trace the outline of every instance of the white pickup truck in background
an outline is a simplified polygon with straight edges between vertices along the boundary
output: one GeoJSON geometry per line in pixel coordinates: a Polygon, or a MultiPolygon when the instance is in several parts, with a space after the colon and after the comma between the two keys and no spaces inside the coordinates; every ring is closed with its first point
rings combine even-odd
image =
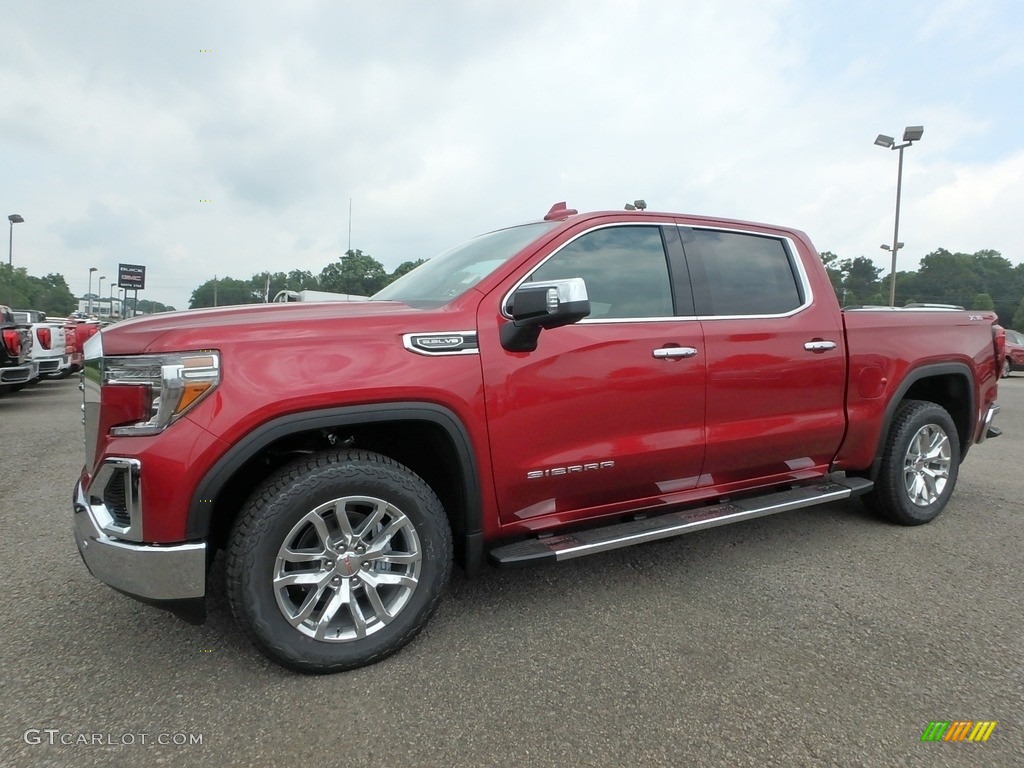
{"type": "Polygon", "coordinates": [[[368,301],[368,296],[311,290],[294,291],[286,289],[278,292],[274,297],[272,303],[307,302],[342,301],[368,301]]]}
{"type": "Polygon", "coordinates": [[[33,310],[14,310],[13,314],[17,323],[30,329],[32,336],[32,345],[31,360],[38,364],[39,375],[43,377],[66,378],[72,371],[71,356],[67,353],[65,332],[63,322],[48,321],[44,312],[33,310]]]}

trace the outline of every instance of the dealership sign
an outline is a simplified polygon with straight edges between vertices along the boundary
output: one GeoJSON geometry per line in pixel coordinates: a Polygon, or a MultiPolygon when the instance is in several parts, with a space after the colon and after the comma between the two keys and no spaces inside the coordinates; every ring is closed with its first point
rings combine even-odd
{"type": "Polygon", "coordinates": [[[118,273],[118,287],[137,290],[141,290],[145,288],[145,266],[141,265],[126,264],[120,263],[118,273]]]}

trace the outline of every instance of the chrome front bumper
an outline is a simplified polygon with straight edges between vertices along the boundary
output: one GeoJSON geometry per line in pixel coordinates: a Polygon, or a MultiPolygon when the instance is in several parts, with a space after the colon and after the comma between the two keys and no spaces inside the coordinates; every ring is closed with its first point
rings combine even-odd
{"type": "Polygon", "coordinates": [[[162,545],[135,543],[112,538],[102,531],[79,481],[75,486],[73,500],[74,533],[80,555],[93,576],[115,589],[134,597],[149,601],[185,600],[204,597],[205,593],[206,542],[192,542],[174,545],[162,545]]]}

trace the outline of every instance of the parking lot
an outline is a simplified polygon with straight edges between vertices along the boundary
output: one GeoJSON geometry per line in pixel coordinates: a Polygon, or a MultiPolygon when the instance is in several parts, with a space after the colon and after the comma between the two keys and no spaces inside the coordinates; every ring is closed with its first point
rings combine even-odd
{"type": "Polygon", "coordinates": [[[471,581],[457,573],[437,614],[422,635],[400,654],[370,668],[328,677],[299,677],[264,660],[235,629],[220,582],[214,581],[207,624],[197,628],[116,593],[93,579],[79,560],[70,531],[70,493],[83,459],[80,395],[74,380],[48,382],[0,399],[0,551],[5,571],[0,646],[4,708],[0,714],[0,763],[6,766],[210,765],[489,766],[867,766],[1024,765],[1024,591],[1021,458],[1024,454],[1024,374],[1000,384],[1002,437],[971,449],[951,505],[933,525],[904,529],[875,520],[855,501],[802,510],[672,540],[531,570],[489,571],[471,581]],[[986,743],[922,743],[922,730],[934,720],[998,721],[986,743]]]}

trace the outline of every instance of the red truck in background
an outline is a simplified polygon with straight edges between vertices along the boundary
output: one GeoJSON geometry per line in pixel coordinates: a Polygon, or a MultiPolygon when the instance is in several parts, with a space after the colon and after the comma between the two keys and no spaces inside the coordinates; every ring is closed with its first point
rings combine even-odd
{"type": "Polygon", "coordinates": [[[370,664],[401,648],[423,627],[438,603],[453,562],[466,569],[562,560],[858,495],[883,516],[904,526],[929,522],[946,506],[970,446],[999,433],[993,424],[1004,340],[993,313],[935,309],[840,309],[819,256],[803,232],[773,225],[637,210],[580,214],[557,203],[541,221],[489,232],[424,263],[365,302],[261,305],[166,314],[120,322],[87,341],[83,376],[87,462],[74,490],[74,530],[80,552],[91,573],[117,590],[201,621],[212,555],[225,550],[228,597],[237,621],[263,654],[294,670],[323,673],[370,664]]]}

